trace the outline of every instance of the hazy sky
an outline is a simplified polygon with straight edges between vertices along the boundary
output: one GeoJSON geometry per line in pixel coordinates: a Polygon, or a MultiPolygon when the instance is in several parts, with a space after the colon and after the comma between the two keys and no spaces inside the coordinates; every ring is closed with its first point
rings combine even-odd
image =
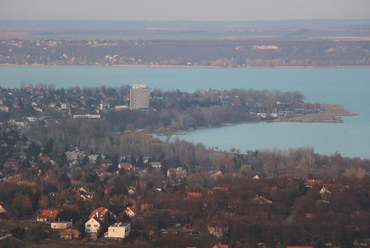
{"type": "Polygon", "coordinates": [[[217,21],[281,20],[304,19],[370,19],[370,0],[0,0],[0,19],[3,20],[184,20],[217,21]]]}

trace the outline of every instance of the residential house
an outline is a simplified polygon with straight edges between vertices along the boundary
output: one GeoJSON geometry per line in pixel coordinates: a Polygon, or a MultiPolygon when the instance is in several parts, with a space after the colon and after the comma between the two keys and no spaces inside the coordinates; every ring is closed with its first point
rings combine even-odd
{"type": "Polygon", "coordinates": [[[97,159],[98,155],[89,155],[88,157],[90,162],[93,163],[95,163],[97,159]]]}
{"type": "Polygon", "coordinates": [[[64,110],[69,108],[69,104],[67,103],[60,103],[62,109],[64,110]]]}
{"type": "MultiPolygon", "coordinates": [[[[8,212],[5,209],[2,205],[0,205],[0,214],[6,214],[8,212]]],[[[1,203],[2,204],[2,203],[1,203]]]]}
{"type": "Polygon", "coordinates": [[[101,114],[100,116],[99,112],[95,112],[97,111],[93,112],[89,112],[87,116],[89,119],[100,119],[101,118],[101,114]]]}
{"type": "Polygon", "coordinates": [[[77,148],[73,151],[71,151],[65,152],[66,157],[68,161],[73,160],[73,159],[76,160],[82,159],[84,157],[84,153],[79,151],[77,148]]]}
{"type": "Polygon", "coordinates": [[[86,112],[79,110],[72,116],[75,118],[83,118],[96,119],[100,119],[101,117],[101,115],[97,112],[86,112]]]}
{"type": "Polygon", "coordinates": [[[70,161],[69,162],[69,167],[73,168],[74,167],[79,163],[77,160],[73,159],[70,161]]]}
{"type": "Polygon", "coordinates": [[[0,106],[0,111],[7,112],[9,112],[9,107],[5,106],[0,106]]]}
{"type": "Polygon", "coordinates": [[[131,195],[136,194],[136,187],[132,186],[130,186],[130,188],[128,190],[128,194],[131,195]]]}
{"type": "Polygon", "coordinates": [[[101,102],[99,106],[99,109],[102,110],[109,109],[110,107],[110,103],[108,102],[101,102]]]}
{"type": "Polygon", "coordinates": [[[115,110],[119,110],[126,109],[129,107],[126,105],[117,105],[116,107],[115,105],[115,110]]]}
{"type": "Polygon", "coordinates": [[[355,239],[353,242],[353,246],[358,247],[369,247],[370,240],[364,239],[355,239]]]}
{"type": "Polygon", "coordinates": [[[143,159],[143,163],[147,164],[149,161],[150,157],[148,156],[144,156],[143,159]]]}
{"type": "Polygon", "coordinates": [[[82,235],[82,233],[77,230],[73,229],[67,229],[63,231],[60,234],[60,238],[63,239],[71,240],[74,239],[80,239],[82,235]]]}
{"type": "Polygon", "coordinates": [[[176,172],[177,175],[182,175],[186,176],[187,175],[187,171],[182,168],[184,167],[177,167],[176,172]]]}
{"type": "Polygon", "coordinates": [[[101,232],[101,228],[103,223],[100,219],[95,216],[94,216],[88,220],[85,224],[85,232],[88,233],[97,233],[97,234],[101,232]]]}
{"type": "Polygon", "coordinates": [[[160,170],[162,166],[161,162],[150,162],[149,164],[150,166],[159,170],[160,170]]]}
{"type": "Polygon", "coordinates": [[[223,175],[223,173],[219,170],[214,170],[208,173],[215,178],[217,178],[223,175]]]}
{"type": "Polygon", "coordinates": [[[122,212],[124,213],[131,218],[135,216],[137,211],[137,207],[135,206],[129,206],[122,212]]]}
{"type": "Polygon", "coordinates": [[[25,123],[23,119],[12,119],[8,121],[9,124],[15,126],[17,126],[23,128],[25,125],[25,123]]]}
{"type": "Polygon", "coordinates": [[[212,248],[227,248],[230,246],[226,245],[221,244],[221,243],[220,241],[219,244],[214,245],[212,248]]]}
{"type": "Polygon", "coordinates": [[[208,230],[210,234],[218,238],[223,236],[228,233],[229,229],[229,224],[227,220],[214,220],[216,221],[211,221],[208,225],[208,230]]]}
{"type": "Polygon", "coordinates": [[[90,219],[95,216],[96,217],[100,219],[101,220],[103,220],[106,213],[109,212],[115,219],[116,217],[116,216],[106,208],[102,207],[99,208],[94,210],[89,216],[90,219]]]}
{"type": "Polygon", "coordinates": [[[119,163],[118,168],[121,169],[122,168],[126,170],[127,171],[131,169],[131,165],[128,163],[119,163]]]}
{"type": "Polygon", "coordinates": [[[101,166],[104,167],[108,167],[112,165],[113,164],[112,160],[108,159],[104,159],[102,160],[101,161],[101,166]]]}
{"type": "Polygon", "coordinates": [[[19,168],[20,167],[19,162],[13,161],[7,161],[4,166],[4,167],[8,168],[12,168],[14,171],[17,171],[19,168]]]}
{"type": "Polygon", "coordinates": [[[167,175],[168,177],[175,176],[186,177],[187,173],[187,171],[182,168],[184,167],[178,167],[175,169],[168,169],[167,171],[167,175]]]}
{"type": "Polygon", "coordinates": [[[200,192],[189,192],[187,193],[188,195],[189,200],[191,198],[198,198],[202,196],[202,193],[200,192]]]}
{"type": "Polygon", "coordinates": [[[305,183],[305,186],[308,187],[312,188],[315,184],[322,185],[322,181],[320,180],[311,179],[307,179],[305,183]]]}
{"type": "Polygon", "coordinates": [[[45,156],[41,156],[40,159],[43,163],[46,163],[50,161],[51,160],[50,157],[45,156]]]}
{"type": "Polygon", "coordinates": [[[130,224],[128,223],[116,223],[108,227],[108,233],[107,231],[104,235],[105,238],[122,238],[128,237],[130,230],[130,224]]]}
{"type": "Polygon", "coordinates": [[[258,194],[252,201],[254,202],[252,203],[258,204],[269,205],[273,203],[273,202],[269,200],[262,196],[258,196],[258,194]]]}
{"type": "Polygon", "coordinates": [[[41,222],[51,221],[55,221],[55,219],[59,211],[60,210],[51,209],[47,209],[49,210],[43,210],[41,214],[37,215],[37,221],[43,221],[41,222]]]}
{"type": "Polygon", "coordinates": [[[330,201],[332,193],[325,187],[323,187],[320,191],[319,193],[321,197],[322,200],[326,201],[330,201]]]}
{"type": "Polygon", "coordinates": [[[51,229],[67,229],[72,227],[72,221],[60,221],[60,220],[59,218],[58,222],[51,222],[51,226],[50,224],[51,229]]]}

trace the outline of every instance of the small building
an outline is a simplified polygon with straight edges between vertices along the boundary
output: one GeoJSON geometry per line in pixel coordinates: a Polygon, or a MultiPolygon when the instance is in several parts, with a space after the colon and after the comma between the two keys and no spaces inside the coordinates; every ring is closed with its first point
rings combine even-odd
{"type": "MultiPolygon", "coordinates": [[[[2,205],[0,205],[0,214],[6,214],[8,212],[5,209],[2,205]]],[[[2,203],[1,203],[2,204],[2,203]]]]}
{"type": "Polygon", "coordinates": [[[49,210],[43,210],[41,214],[37,215],[37,221],[47,222],[48,221],[55,221],[55,219],[59,211],[60,210],[51,209],[47,209],[49,210]]]}
{"type": "Polygon", "coordinates": [[[113,215],[115,219],[116,216],[106,208],[102,207],[99,208],[94,210],[89,216],[90,219],[95,216],[96,217],[100,219],[101,220],[103,220],[104,217],[107,212],[108,212],[112,215],[113,215]]]}
{"type": "Polygon", "coordinates": [[[131,218],[135,216],[136,215],[137,207],[135,206],[128,206],[123,212],[128,216],[131,218]]]}
{"type": "Polygon", "coordinates": [[[7,112],[9,112],[9,107],[5,106],[0,106],[0,111],[7,112]]]}
{"type": "Polygon", "coordinates": [[[322,181],[320,180],[311,179],[307,179],[305,183],[305,187],[309,187],[312,188],[315,184],[320,185],[322,185],[322,181]]]}
{"type": "Polygon", "coordinates": [[[101,220],[95,216],[94,216],[88,220],[85,224],[85,232],[88,233],[95,233],[99,234],[101,230],[102,224],[103,224],[101,220]]]}
{"type": "Polygon", "coordinates": [[[269,205],[273,203],[273,202],[269,200],[262,196],[258,196],[258,195],[254,198],[252,199],[254,200],[252,200],[254,204],[267,205],[269,205]]]}
{"type": "Polygon", "coordinates": [[[122,239],[128,236],[130,231],[130,224],[128,223],[116,223],[110,226],[109,225],[108,231],[104,235],[105,238],[122,238],[122,239]]]}
{"type": "Polygon", "coordinates": [[[200,192],[189,192],[187,193],[188,195],[189,200],[191,198],[198,198],[202,196],[202,193],[200,192]]]}
{"type": "Polygon", "coordinates": [[[131,165],[128,163],[119,163],[118,168],[121,169],[122,168],[126,170],[127,171],[131,169],[131,165]]]}
{"type": "Polygon", "coordinates": [[[161,162],[150,162],[149,164],[150,166],[159,170],[160,170],[162,166],[161,162]]]}
{"type": "Polygon", "coordinates": [[[212,248],[227,248],[230,246],[226,245],[221,244],[221,243],[220,241],[219,244],[214,245],[212,248]]]}
{"type": "Polygon", "coordinates": [[[143,159],[143,163],[147,164],[149,161],[150,157],[148,156],[144,156],[143,159]]]}
{"type": "Polygon", "coordinates": [[[63,239],[71,240],[74,239],[80,239],[82,235],[82,233],[77,230],[73,229],[67,229],[63,231],[60,234],[60,238],[63,239]]]}
{"type": "Polygon", "coordinates": [[[322,214],[320,213],[306,213],[306,218],[311,219],[315,219],[322,214]]]}
{"type": "Polygon", "coordinates": [[[328,201],[331,199],[332,192],[327,189],[328,188],[323,187],[320,191],[319,193],[322,199],[328,201]]]}
{"type": "Polygon", "coordinates": [[[101,166],[104,167],[108,167],[113,165],[113,164],[112,160],[108,159],[104,159],[102,160],[101,161],[101,166]]]}
{"type": "Polygon", "coordinates": [[[50,161],[51,160],[50,157],[46,156],[41,156],[40,159],[43,163],[46,163],[50,161]]]}
{"type": "Polygon", "coordinates": [[[62,221],[58,220],[58,222],[51,222],[51,226],[50,224],[51,229],[58,230],[64,229],[68,229],[72,227],[72,221],[62,221]]]}
{"type": "Polygon", "coordinates": [[[96,111],[92,112],[86,112],[78,110],[73,116],[75,118],[83,118],[96,119],[100,119],[101,117],[101,115],[97,112],[96,111]]]}
{"type": "Polygon", "coordinates": [[[208,225],[208,230],[210,234],[214,236],[219,238],[220,237],[224,236],[229,230],[229,224],[227,220],[214,220],[216,221],[211,221],[208,225]]]}

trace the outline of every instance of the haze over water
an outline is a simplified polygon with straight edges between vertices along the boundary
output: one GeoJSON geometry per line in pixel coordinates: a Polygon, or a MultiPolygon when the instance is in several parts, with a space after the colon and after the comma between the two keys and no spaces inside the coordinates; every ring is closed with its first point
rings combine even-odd
{"type": "Polygon", "coordinates": [[[256,123],[241,124],[231,127],[219,127],[190,131],[179,137],[195,143],[202,142],[208,147],[216,146],[223,150],[228,150],[233,147],[243,151],[277,147],[281,149],[295,148],[312,145],[317,153],[330,155],[338,151],[344,156],[370,158],[370,68],[250,68],[246,69],[230,68],[162,68],[128,67],[69,66],[0,66],[0,87],[19,87],[21,79],[25,81],[27,85],[32,83],[55,84],[57,88],[63,87],[67,88],[75,86],[85,87],[106,85],[114,87],[118,87],[122,85],[145,84],[152,88],[185,90],[190,93],[198,89],[213,89],[252,88],[258,90],[264,89],[286,91],[301,91],[306,97],[308,102],[331,103],[340,104],[361,115],[350,117],[343,117],[343,123],[256,123]]]}

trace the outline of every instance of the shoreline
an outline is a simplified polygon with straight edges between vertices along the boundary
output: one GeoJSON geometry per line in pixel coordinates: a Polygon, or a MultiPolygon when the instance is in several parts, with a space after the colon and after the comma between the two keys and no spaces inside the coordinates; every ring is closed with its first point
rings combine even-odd
{"type": "Polygon", "coordinates": [[[0,66],[77,66],[75,67],[82,66],[88,66],[109,67],[139,67],[160,68],[223,68],[228,69],[235,68],[239,69],[260,68],[369,68],[370,66],[370,65],[356,66],[350,66],[352,65],[344,66],[253,66],[233,67],[211,66],[203,66],[181,65],[56,65],[34,64],[29,65],[21,64],[0,64],[0,66]]]}
{"type": "MultiPolygon", "coordinates": [[[[220,125],[214,126],[215,125],[201,126],[197,127],[180,131],[180,134],[172,133],[171,135],[187,135],[184,132],[195,130],[210,128],[229,127],[241,124],[256,123],[260,123],[264,122],[269,123],[316,123],[320,124],[331,123],[343,123],[340,117],[343,116],[359,116],[359,113],[353,113],[349,112],[349,109],[344,109],[344,105],[334,104],[325,104],[324,106],[326,110],[318,113],[314,113],[303,115],[288,118],[284,119],[284,118],[280,119],[270,120],[245,121],[230,123],[221,123],[220,125]]],[[[155,133],[149,133],[152,135],[158,135],[155,133]]]]}

